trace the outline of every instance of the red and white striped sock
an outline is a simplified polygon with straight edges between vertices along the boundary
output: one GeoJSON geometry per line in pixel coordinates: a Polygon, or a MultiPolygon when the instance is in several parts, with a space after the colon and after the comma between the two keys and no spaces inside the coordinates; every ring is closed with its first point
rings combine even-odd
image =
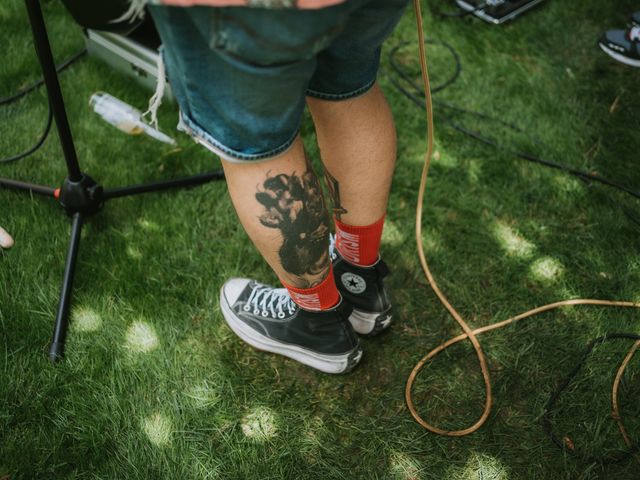
{"type": "Polygon", "coordinates": [[[385,216],[383,215],[381,219],[371,225],[365,226],[354,226],[345,224],[334,218],[336,229],[336,247],[341,256],[350,263],[360,266],[368,266],[372,265],[377,261],[382,234],[385,216]]]}
{"type": "Polygon", "coordinates": [[[301,308],[306,310],[315,311],[327,310],[337,305],[339,301],[340,296],[335,283],[332,266],[330,265],[329,273],[325,279],[319,284],[311,288],[306,289],[302,289],[291,286],[281,281],[283,285],[288,291],[293,301],[301,308]]]}

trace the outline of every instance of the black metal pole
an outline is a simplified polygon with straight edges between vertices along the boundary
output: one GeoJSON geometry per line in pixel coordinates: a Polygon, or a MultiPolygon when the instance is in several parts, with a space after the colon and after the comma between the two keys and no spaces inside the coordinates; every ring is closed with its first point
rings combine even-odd
{"type": "Polygon", "coordinates": [[[104,192],[104,199],[110,199],[132,195],[164,190],[172,188],[195,186],[206,183],[213,180],[220,180],[224,179],[224,174],[221,170],[203,173],[193,176],[174,179],[139,185],[135,185],[131,186],[114,189],[106,189],[104,192]]]}
{"type": "Polygon", "coordinates": [[[62,149],[67,165],[69,177],[72,181],[80,181],[81,174],[70,128],[66,114],[61,90],[57,75],[56,68],[49,42],[39,0],[25,0],[34,39],[36,51],[39,58],[49,99],[55,120],[62,149]]]}
{"type": "Polygon", "coordinates": [[[18,181],[4,178],[0,178],[0,186],[10,189],[21,190],[25,190],[37,194],[51,197],[55,196],[55,189],[53,188],[26,182],[18,181]]]}
{"type": "Polygon", "coordinates": [[[49,358],[53,363],[63,358],[64,354],[65,341],[69,320],[69,315],[72,289],[75,270],[75,265],[80,241],[83,218],[82,213],[74,213],[72,220],[71,235],[66,262],[58,310],[55,323],[53,337],[49,353],[49,358]]]}

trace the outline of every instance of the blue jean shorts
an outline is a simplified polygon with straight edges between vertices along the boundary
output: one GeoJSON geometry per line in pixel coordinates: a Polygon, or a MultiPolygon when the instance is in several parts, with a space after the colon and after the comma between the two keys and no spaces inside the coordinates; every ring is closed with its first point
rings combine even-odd
{"type": "Polygon", "coordinates": [[[400,19],[409,0],[348,0],[338,5],[315,10],[273,9],[238,7],[176,7],[150,6],[151,12],[163,42],[163,56],[172,90],[180,108],[180,127],[201,143],[227,161],[238,162],[266,160],[282,154],[290,147],[298,133],[304,110],[306,96],[332,101],[346,100],[366,93],[375,82],[380,59],[381,45],[400,19]]]}

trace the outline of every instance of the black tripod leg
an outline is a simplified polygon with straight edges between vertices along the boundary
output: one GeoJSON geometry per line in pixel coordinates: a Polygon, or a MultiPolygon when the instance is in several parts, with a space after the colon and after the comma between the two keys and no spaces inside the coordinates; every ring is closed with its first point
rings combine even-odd
{"type": "Polygon", "coordinates": [[[81,174],[71,132],[66,113],[62,94],[56,71],[56,67],[51,50],[44,20],[39,0],[25,0],[34,39],[36,51],[40,62],[51,107],[54,116],[61,145],[66,162],[70,179],[75,182],[81,180],[81,174]]]}
{"type": "Polygon", "coordinates": [[[75,213],[72,218],[72,222],[71,235],[65,268],[58,310],[49,355],[50,361],[55,362],[63,358],[66,335],[69,321],[70,302],[75,270],[75,266],[80,240],[83,218],[82,213],[75,213]]]}
{"type": "Polygon", "coordinates": [[[55,189],[53,188],[35,184],[8,179],[4,178],[0,178],[0,186],[8,189],[12,189],[32,192],[32,193],[46,196],[55,197],[55,189]]]}
{"type": "Polygon", "coordinates": [[[222,170],[217,170],[192,176],[156,182],[113,189],[107,189],[104,193],[104,199],[109,199],[151,192],[167,190],[173,188],[190,187],[203,184],[213,180],[222,180],[225,178],[222,170]]]}

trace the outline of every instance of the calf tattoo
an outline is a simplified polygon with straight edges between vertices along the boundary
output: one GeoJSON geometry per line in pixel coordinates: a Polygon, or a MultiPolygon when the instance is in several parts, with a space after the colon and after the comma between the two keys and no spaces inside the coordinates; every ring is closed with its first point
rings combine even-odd
{"type": "Polygon", "coordinates": [[[342,215],[349,212],[341,205],[339,185],[339,182],[333,177],[329,171],[325,168],[325,177],[327,185],[332,202],[333,207],[332,210],[335,217],[338,221],[341,221],[342,215]]]}
{"type": "Polygon", "coordinates": [[[256,194],[256,200],[265,207],[265,212],[258,218],[263,226],[280,230],[283,237],[283,243],[278,252],[281,263],[285,271],[298,278],[297,287],[308,288],[314,286],[322,280],[321,276],[328,265],[328,225],[322,192],[317,179],[309,164],[307,164],[307,171],[301,175],[293,174],[280,174],[273,176],[269,173],[262,186],[256,194]]]}

